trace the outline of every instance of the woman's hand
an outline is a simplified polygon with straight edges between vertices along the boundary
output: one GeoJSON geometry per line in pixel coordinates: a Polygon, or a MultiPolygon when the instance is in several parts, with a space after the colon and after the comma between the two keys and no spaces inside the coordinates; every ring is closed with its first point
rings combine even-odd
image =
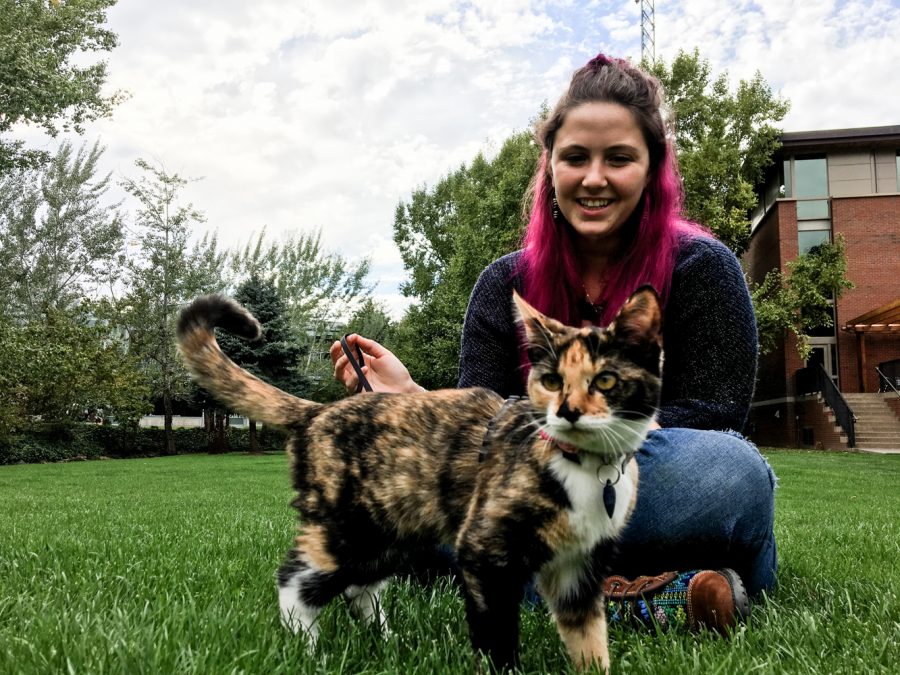
{"type": "MultiPolygon", "coordinates": [[[[403,393],[424,391],[425,390],[414,382],[408,370],[394,354],[375,341],[352,333],[346,339],[352,353],[356,354],[357,347],[362,350],[364,363],[360,365],[364,374],[372,387],[373,391],[403,393]]],[[[344,385],[351,393],[356,391],[358,380],[357,375],[341,347],[340,341],[335,341],[329,350],[334,367],[334,375],[336,380],[344,385]]]]}

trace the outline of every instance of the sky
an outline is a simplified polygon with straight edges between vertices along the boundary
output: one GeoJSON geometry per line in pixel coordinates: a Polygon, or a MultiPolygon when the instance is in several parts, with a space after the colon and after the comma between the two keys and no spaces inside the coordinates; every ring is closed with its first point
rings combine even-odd
{"type": "MultiPolygon", "coordinates": [[[[108,56],[108,91],[125,90],[129,96],[108,119],[88,124],[83,138],[106,146],[102,167],[117,180],[141,175],[134,161],[140,157],[192,180],[183,196],[207,216],[206,229],[216,232],[223,247],[239,247],[264,229],[272,240],[321,229],[324,246],[352,261],[370,257],[375,294],[398,318],[408,301],[397,290],[406,275],[391,235],[395,206],[419,187],[432,185],[480,152],[491,155],[511,133],[527,128],[545,101],[552,105],[562,93],[573,71],[598,52],[640,59],[640,6],[632,0],[302,0],[294,3],[269,0],[156,0],[152,3],[122,0],[108,12],[108,27],[118,34],[120,45],[108,56]]],[[[726,71],[733,84],[760,72],[776,93],[790,100],[792,109],[781,126],[792,131],[900,124],[900,0],[656,0],[656,55],[669,63],[678,51],[698,48],[716,75],[726,71]]],[[[20,129],[33,146],[52,149],[57,142],[20,129]]]]}

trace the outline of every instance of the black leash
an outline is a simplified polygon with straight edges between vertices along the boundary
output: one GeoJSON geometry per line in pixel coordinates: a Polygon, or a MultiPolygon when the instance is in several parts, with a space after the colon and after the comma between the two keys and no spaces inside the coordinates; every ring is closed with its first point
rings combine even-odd
{"type": "Polygon", "coordinates": [[[359,393],[364,390],[371,393],[373,390],[362,371],[362,366],[365,364],[363,354],[358,344],[356,346],[358,361],[354,356],[346,339],[349,334],[343,336],[340,341],[343,352],[347,357],[358,378],[356,393],[359,393]]]}

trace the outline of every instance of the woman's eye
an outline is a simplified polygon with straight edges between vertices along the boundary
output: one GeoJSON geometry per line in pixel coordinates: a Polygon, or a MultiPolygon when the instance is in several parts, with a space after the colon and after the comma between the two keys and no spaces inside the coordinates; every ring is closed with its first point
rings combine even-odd
{"type": "Polygon", "coordinates": [[[557,391],[561,388],[562,382],[562,378],[558,375],[550,374],[541,375],[540,382],[544,388],[550,391],[557,391]]]}
{"type": "Polygon", "coordinates": [[[618,383],[618,377],[612,373],[602,373],[595,377],[592,383],[593,387],[601,391],[608,391],[614,388],[618,383]]]}
{"type": "Polygon", "coordinates": [[[610,158],[610,163],[614,165],[624,165],[629,163],[633,160],[630,156],[624,155],[617,155],[610,158]]]}

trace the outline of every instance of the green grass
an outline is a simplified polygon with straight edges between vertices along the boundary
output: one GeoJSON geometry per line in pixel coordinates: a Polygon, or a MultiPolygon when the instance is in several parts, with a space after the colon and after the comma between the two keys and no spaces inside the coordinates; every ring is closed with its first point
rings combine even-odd
{"type": "MultiPolygon", "coordinates": [[[[356,623],[340,602],[323,612],[322,639],[312,655],[278,624],[274,573],[291,541],[296,519],[291,509],[286,460],[281,456],[201,456],[0,467],[0,673],[469,673],[473,671],[461,599],[449,588],[425,589],[405,583],[394,584],[384,599],[394,635],[386,640],[356,623]]],[[[728,640],[676,632],[658,636],[614,626],[610,631],[613,671],[627,673],[900,673],[900,457],[771,451],[766,453],[780,480],[777,496],[777,531],[781,562],[778,590],[765,602],[755,606],[750,620],[728,640]]],[[[522,612],[523,669],[527,672],[572,672],[548,615],[540,609],[522,612]]]]}

